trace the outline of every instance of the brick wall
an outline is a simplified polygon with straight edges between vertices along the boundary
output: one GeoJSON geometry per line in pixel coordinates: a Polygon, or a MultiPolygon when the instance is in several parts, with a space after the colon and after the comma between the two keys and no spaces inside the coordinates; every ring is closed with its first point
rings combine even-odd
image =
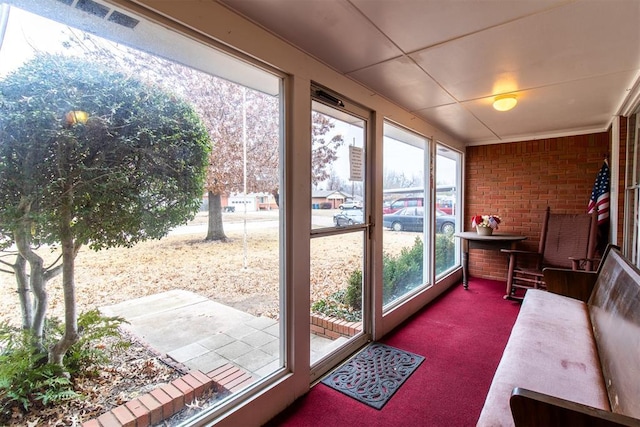
{"type": "MultiPolygon", "coordinates": [[[[498,231],[528,236],[521,244],[519,248],[537,250],[544,211],[548,205],[555,213],[582,213],[586,211],[592,188],[605,156],[609,153],[610,135],[606,132],[593,134],[500,144],[467,147],[466,151],[464,231],[471,231],[471,216],[477,214],[497,214],[504,220],[498,231]]],[[[506,257],[496,251],[486,251],[473,249],[469,259],[470,275],[504,281],[506,277],[506,257]]]]}

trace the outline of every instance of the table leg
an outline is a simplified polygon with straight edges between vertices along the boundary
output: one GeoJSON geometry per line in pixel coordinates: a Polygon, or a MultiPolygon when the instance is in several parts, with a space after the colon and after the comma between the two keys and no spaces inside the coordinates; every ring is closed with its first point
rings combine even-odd
{"type": "Polygon", "coordinates": [[[462,239],[462,258],[463,280],[463,286],[465,290],[468,290],[468,286],[469,274],[468,270],[469,268],[468,264],[469,254],[469,244],[466,239],[462,239]]]}

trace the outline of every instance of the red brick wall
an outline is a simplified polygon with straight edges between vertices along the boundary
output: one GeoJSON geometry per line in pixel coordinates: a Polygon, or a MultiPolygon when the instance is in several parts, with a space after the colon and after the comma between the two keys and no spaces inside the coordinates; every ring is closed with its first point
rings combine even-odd
{"type": "MultiPolygon", "coordinates": [[[[582,213],[586,211],[592,188],[605,156],[609,153],[609,133],[602,133],[500,144],[467,147],[466,152],[464,229],[471,232],[471,215],[497,214],[503,219],[498,231],[528,236],[526,240],[520,244],[520,248],[533,250],[537,249],[544,211],[548,205],[555,213],[582,213]]],[[[506,277],[506,257],[496,251],[474,250],[469,255],[470,275],[504,281],[506,277]]]]}

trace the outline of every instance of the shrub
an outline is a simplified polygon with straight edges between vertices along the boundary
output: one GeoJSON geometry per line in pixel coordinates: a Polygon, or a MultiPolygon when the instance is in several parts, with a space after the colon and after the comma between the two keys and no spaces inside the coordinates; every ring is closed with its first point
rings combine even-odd
{"type": "Polygon", "coordinates": [[[363,276],[361,270],[354,270],[349,277],[346,291],[344,299],[345,303],[349,306],[356,311],[360,311],[362,308],[362,290],[363,276]]]}
{"type": "MultiPolygon", "coordinates": [[[[78,319],[80,338],[68,351],[64,359],[64,367],[47,362],[48,355],[37,348],[35,337],[29,332],[5,324],[0,326],[0,409],[7,414],[16,404],[26,410],[38,403],[45,406],[67,400],[82,397],[73,389],[73,378],[94,375],[99,365],[108,361],[108,351],[128,345],[119,338],[118,328],[125,320],[121,318],[101,316],[96,309],[80,315],[78,319]],[[107,337],[117,337],[109,344],[104,344],[107,337]]],[[[57,319],[49,319],[46,324],[44,341],[47,347],[58,341],[65,327],[57,319]]]]}
{"type": "Polygon", "coordinates": [[[453,266],[455,262],[455,239],[452,233],[447,234],[440,234],[436,235],[435,254],[435,258],[436,276],[453,266]]]}
{"type": "MultiPolygon", "coordinates": [[[[385,253],[383,255],[383,303],[385,304],[391,301],[423,283],[423,247],[422,240],[417,237],[412,248],[404,248],[396,258],[385,253]]],[[[312,311],[329,316],[336,317],[349,321],[361,321],[362,299],[362,271],[358,269],[352,272],[347,280],[347,289],[335,293],[328,298],[317,302],[311,307],[312,311]]]]}
{"type": "Polygon", "coordinates": [[[415,288],[423,283],[423,244],[420,238],[416,237],[414,244],[411,248],[403,248],[397,257],[393,257],[383,253],[383,304],[387,304],[402,295],[415,288]]]}

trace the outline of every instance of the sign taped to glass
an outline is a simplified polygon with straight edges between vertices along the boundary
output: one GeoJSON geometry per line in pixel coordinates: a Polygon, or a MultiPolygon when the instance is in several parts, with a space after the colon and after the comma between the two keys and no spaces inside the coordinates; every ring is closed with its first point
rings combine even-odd
{"type": "Polygon", "coordinates": [[[354,146],[349,146],[350,179],[352,181],[363,181],[363,148],[354,146]]]}

